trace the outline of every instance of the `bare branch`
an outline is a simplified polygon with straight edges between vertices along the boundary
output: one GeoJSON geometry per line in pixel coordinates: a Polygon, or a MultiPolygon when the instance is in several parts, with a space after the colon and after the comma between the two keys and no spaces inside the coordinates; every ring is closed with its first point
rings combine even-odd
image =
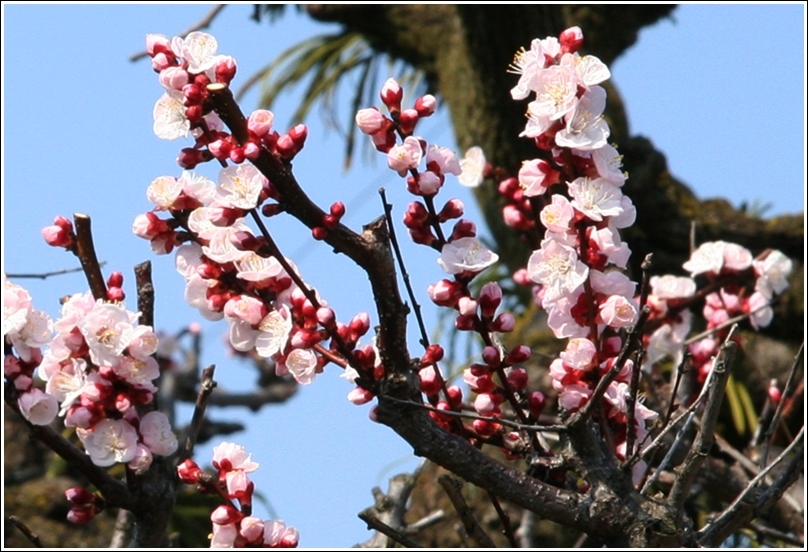
{"type": "Polygon", "coordinates": [[[391,527],[372,515],[365,512],[359,512],[358,517],[367,523],[369,529],[373,529],[381,533],[408,548],[423,548],[420,544],[410,538],[399,531],[391,527]]]}
{"type": "Polygon", "coordinates": [[[763,470],[748,484],[746,488],[724,511],[716,520],[699,532],[699,545],[711,547],[717,546],[732,534],[769,507],[780,498],[787,488],[796,481],[800,474],[804,459],[804,425],[794,441],[767,468],[763,470]],[[795,455],[769,488],[759,493],[757,487],[772,469],[790,456],[796,450],[795,455]]]}
{"type": "Polygon", "coordinates": [[[462,496],[461,491],[463,483],[456,478],[444,474],[438,477],[438,481],[445,491],[459,515],[468,536],[481,548],[497,548],[494,543],[481,527],[474,516],[472,511],[462,496]]]}
{"type": "Polygon", "coordinates": [[[795,356],[786,384],[774,414],[764,436],[764,446],[760,462],[761,468],[765,468],[773,435],[781,416],[783,408],[787,399],[790,395],[796,382],[795,376],[797,371],[798,366],[801,366],[801,362],[804,351],[804,341],[795,356]]]}
{"type": "Polygon", "coordinates": [[[713,444],[715,428],[730,372],[737,348],[737,344],[731,340],[735,329],[733,327],[715,359],[712,371],[714,376],[710,379],[708,392],[709,394],[702,419],[702,425],[681,468],[679,475],[668,497],[669,502],[676,510],[681,512],[689,491],[704,460],[707,456],[713,444]]]}
{"type": "Polygon", "coordinates": [[[35,547],[43,548],[45,547],[38,536],[39,535],[34,534],[30,528],[17,516],[11,515],[9,519],[24,535],[35,547]]]}
{"type": "Polygon", "coordinates": [[[503,526],[503,534],[507,539],[511,547],[519,547],[508,515],[502,508],[496,496],[489,492],[488,491],[488,496],[494,507],[503,526]]]}
{"type": "MultiPolygon", "coordinates": [[[[62,275],[84,271],[81,267],[75,267],[77,268],[65,269],[41,273],[6,273],[7,278],[16,279],[39,279],[44,280],[49,277],[62,275]]],[[[104,261],[99,262],[99,266],[102,267],[107,263],[104,261]]]]}
{"type": "Polygon", "coordinates": [[[181,463],[192,457],[194,448],[204,416],[205,410],[210,396],[217,384],[213,379],[215,365],[203,369],[199,392],[197,397],[190,427],[183,450],[177,462],[181,463]]]}
{"type": "Polygon", "coordinates": [[[93,241],[91,226],[91,220],[89,216],[75,212],[74,217],[74,221],[76,232],[76,254],[79,259],[88,282],[91,292],[96,300],[100,299],[107,300],[107,289],[96,254],[93,241]]]}
{"type": "MultiPolygon", "coordinates": [[[[218,4],[213,7],[201,20],[186,29],[177,35],[178,36],[185,37],[192,32],[199,31],[208,28],[216,17],[227,4],[218,4]]],[[[136,62],[143,58],[148,56],[148,52],[144,50],[135,54],[130,55],[129,60],[131,62],[136,62]]]]}

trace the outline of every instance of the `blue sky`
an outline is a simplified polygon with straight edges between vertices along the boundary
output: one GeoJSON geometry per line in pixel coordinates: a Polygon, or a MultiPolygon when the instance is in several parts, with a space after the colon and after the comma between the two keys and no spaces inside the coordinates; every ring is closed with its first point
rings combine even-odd
{"type": "MultiPolygon", "coordinates": [[[[147,243],[131,234],[132,219],[150,208],[144,189],[156,176],[180,174],[174,160],[183,143],[159,141],[152,133],[151,107],[163,92],[147,62],[129,63],[128,55],[143,49],[146,33],[173,35],[199,19],[210,7],[198,5],[21,5],[3,4],[3,267],[6,272],[44,272],[75,266],[74,259],[45,245],[38,232],[58,214],[86,213],[92,216],[99,257],[127,277],[125,289],[133,297],[131,266],[151,258],[157,292],[157,327],[173,331],[200,317],[182,302],[184,283],[174,271],[172,257],[152,257],[147,243]]],[[[686,5],[676,10],[674,17],[642,32],[638,43],[612,67],[613,79],[624,97],[632,133],[646,135],[667,155],[670,169],[701,197],[726,196],[734,204],[771,205],[767,215],[802,211],[805,199],[805,7],[801,4],[760,6],[686,5]]],[[[356,513],[372,504],[371,488],[418,463],[409,447],[390,430],[367,421],[368,407],[355,407],[344,399],[351,387],[331,368],[284,406],[267,407],[258,414],[236,410],[213,412],[217,419],[241,419],[250,429],[232,439],[246,446],[261,467],[255,475],[256,488],[268,497],[278,516],[301,530],[301,545],[347,547],[370,537],[356,513]]],[[[375,191],[383,185],[400,214],[408,200],[402,181],[385,168],[383,159],[342,172],[343,142],[316,111],[309,119],[310,141],[295,162],[296,177],[321,206],[342,199],[349,209],[343,222],[357,228],[382,212],[375,191]]],[[[303,275],[346,321],[360,310],[373,311],[364,276],[291,219],[269,222],[287,256],[296,261],[303,275]]],[[[220,51],[234,56],[240,65],[235,87],[281,51],[304,38],[336,28],[314,22],[292,10],[273,24],[251,22],[249,4],[225,8],[209,30],[219,39],[220,51]]],[[[222,353],[225,325],[205,323],[204,363],[217,363],[217,378],[226,389],[249,389],[254,377],[248,367],[222,353]]],[[[33,294],[36,307],[56,315],[60,296],[87,290],[81,275],[38,281],[19,281],[33,294]]],[[[437,318],[424,293],[427,285],[443,276],[430,249],[407,247],[407,265],[432,325],[437,318]]],[[[444,112],[419,129],[428,140],[453,147],[444,112]]],[[[273,109],[281,126],[287,124],[298,99],[292,92],[273,109]]],[[[457,195],[470,207],[470,196],[460,186],[443,191],[457,195]]],[[[254,92],[241,103],[246,112],[254,107],[258,96],[254,92]]],[[[210,447],[202,447],[197,457],[201,463],[210,461],[210,447]]]]}

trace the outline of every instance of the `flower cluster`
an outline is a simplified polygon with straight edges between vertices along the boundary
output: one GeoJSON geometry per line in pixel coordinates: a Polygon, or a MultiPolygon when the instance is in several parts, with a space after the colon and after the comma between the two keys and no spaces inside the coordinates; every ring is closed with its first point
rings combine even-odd
{"type": "Polygon", "coordinates": [[[190,170],[200,163],[215,159],[223,163],[229,160],[239,164],[246,159],[255,159],[263,147],[289,160],[302,149],[307,136],[306,125],[297,125],[287,133],[280,134],[272,130],[273,114],[266,110],[257,110],[248,119],[250,140],[241,144],[223,129],[221,121],[213,111],[209,99],[210,85],[228,86],[238,70],[233,57],[217,54],[218,44],[214,36],[201,32],[192,32],[184,38],[176,37],[170,40],[165,36],[153,34],[147,36],[147,51],[152,60],[152,67],[159,75],[159,80],[166,91],[155,105],[153,112],[155,134],[162,139],[172,140],[191,136],[196,140],[193,147],[183,149],[178,159],[179,165],[190,170]]]}
{"type": "Polygon", "coordinates": [[[697,372],[699,381],[704,381],[721,343],[729,334],[729,323],[737,317],[747,317],[755,330],[768,326],[774,316],[770,304],[775,295],[782,293],[788,285],[787,278],[792,269],[792,262],[779,250],[766,250],[755,259],[749,250],[736,244],[719,241],[703,243],[682,267],[691,273],[691,278],[671,276],[651,277],[648,304],[652,309],[649,325],[653,330],[643,337],[647,354],[644,366],[649,366],[667,356],[672,357],[675,364],[680,363],[686,347],[697,372]],[[695,301],[703,299],[702,313],[709,335],[688,344],[685,339],[691,330],[692,314],[688,309],[695,301]],[[696,280],[697,276],[705,283],[699,291],[696,280]]]}
{"type": "MultiPolygon", "coordinates": [[[[254,352],[275,362],[277,375],[291,374],[301,385],[310,383],[330,359],[350,357],[343,365],[354,363],[353,350],[369,327],[369,318],[362,312],[348,325],[336,323],[334,313],[311,286],[304,284],[292,262],[281,255],[260,221],[261,234],[257,237],[247,223],[248,217],[259,220],[258,208],[268,218],[285,210],[277,190],[249,160],[265,152],[287,161],[302,149],[307,131],[302,124],[282,136],[272,129],[274,117],[270,111],[256,110],[247,119],[248,141],[241,143],[222,130],[210,101],[211,90],[227,86],[235,73],[235,60],[217,54],[216,39],[204,33],[192,33],[184,39],[149,35],[146,42],[160,81],[168,90],[157,106],[175,97],[179,100],[174,115],[155,109],[155,132],[159,137],[178,138],[182,133],[168,130],[167,121],[186,120],[196,141],[195,147],[184,150],[178,161],[185,169],[196,165],[196,160],[217,159],[224,168],[219,171],[218,184],[186,169],[179,178],[165,175],[152,181],[146,195],[155,206],[153,211],[137,216],[132,228],[136,235],[148,240],[158,255],[176,250],[176,268],[186,278],[186,300],[208,320],[226,319],[229,324],[229,342],[237,352],[254,352]],[[166,212],[170,218],[160,218],[159,212],[166,212]],[[332,338],[331,347],[323,344],[332,338]]],[[[344,205],[337,201],[312,234],[320,240],[338,224],[345,211],[344,205]]]]}
{"type": "Polygon", "coordinates": [[[213,526],[211,541],[211,548],[236,548],[247,547],[292,548],[297,547],[299,539],[298,531],[293,527],[287,527],[282,520],[264,520],[251,516],[254,485],[247,475],[258,469],[259,464],[251,460],[251,455],[247,454],[244,447],[228,442],[224,442],[214,448],[213,465],[218,471],[218,477],[214,478],[207,474],[192,460],[187,460],[178,467],[178,476],[184,484],[197,485],[200,492],[218,494],[226,503],[216,508],[211,515],[213,526]],[[239,506],[233,504],[234,499],[239,506]]]}
{"type": "Polygon", "coordinates": [[[144,472],[151,464],[153,455],[169,455],[177,449],[177,441],[164,414],[153,410],[141,416],[135,407],[151,403],[156,388],[153,382],[159,375],[159,367],[153,356],[157,346],[157,337],[149,326],[136,325],[137,314],[127,310],[122,304],[95,300],[89,292],[71,296],[64,301],[59,319],[52,323],[44,313],[30,309],[30,296],[21,288],[6,281],[4,322],[8,320],[11,330],[26,311],[25,325],[20,329],[6,334],[18,355],[6,355],[6,377],[12,378],[21,394],[19,400],[21,411],[31,422],[41,425],[50,423],[58,412],[67,427],[73,427],[95,465],[104,467],[123,462],[136,473],[144,472]],[[39,367],[38,374],[46,383],[45,392],[33,387],[30,372],[33,359],[39,367]],[[37,348],[48,345],[43,355],[37,348]]]}

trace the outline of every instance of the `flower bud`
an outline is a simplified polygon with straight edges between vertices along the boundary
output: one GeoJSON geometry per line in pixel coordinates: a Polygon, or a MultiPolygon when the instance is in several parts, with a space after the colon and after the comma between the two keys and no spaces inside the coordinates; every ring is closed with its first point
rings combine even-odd
{"type": "Polygon", "coordinates": [[[421,366],[430,365],[440,361],[444,355],[444,350],[439,344],[433,344],[428,346],[421,360],[421,366]]]}
{"type": "Polygon", "coordinates": [[[563,31],[559,36],[559,41],[561,45],[561,53],[574,53],[581,47],[584,41],[583,33],[579,27],[575,26],[563,31]]]}
{"type": "Polygon", "coordinates": [[[525,362],[529,359],[531,355],[531,351],[529,347],[523,344],[520,344],[511,351],[506,357],[506,363],[509,365],[513,365],[525,362]]]}
{"type": "Polygon", "coordinates": [[[414,107],[420,117],[427,117],[433,114],[437,107],[437,100],[432,94],[428,94],[417,99],[414,107]]]}
{"type": "Polygon", "coordinates": [[[215,81],[218,83],[229,84],[235,76],[237,69],[237,64],[235,59],[230,56],[223,56],[217,64],[215,68],[215,81]]]}
{"type": "Polygon", "coordinates": [[[389,78],[384,84],[380,93],[380,97],[382,101],[391,113],[394,112],[399,112],[401,109],[401,103],[403,96],[403,90],[394,78],[389,78]]]}
{"type": "Polygon", "coordinates": [[[386,117],[376,108],[368,108],[358,111],[355,120],[358,127],[363,134],[373,135],[386,127],[387,121],[386,117]]]}

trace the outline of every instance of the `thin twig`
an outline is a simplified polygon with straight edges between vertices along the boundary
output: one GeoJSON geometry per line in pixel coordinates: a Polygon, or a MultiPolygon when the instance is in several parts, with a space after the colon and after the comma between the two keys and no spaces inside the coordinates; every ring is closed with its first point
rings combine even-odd
{"type": "MultiPolygon", "coordinates": [[[[640,375],[640,369],[643,359],[643,350],[639,348],[633,363],[629,389],[629,395],[626,402],[627,420],[626,453],[626,457],[632,456],[637,435],[635,420],[636,415],[635,408],[638,391],[640,375]]],[[[650,276],[649,271],[651,267],[653,254],[649,253],[645,257],[641,265],[642,275],[639,306],[642,310],[647,303],[650,285],[649,284],[650,276]]]]}
{"type": "Polygon", "coordinates": [[[768,427],[764,436],[764,446],[760,462],[761,468],[765,468],[772,439],[776,428],[781,416],[783,408],[794,387],[796,379],[795,377],[798,366],[801,366],[801,362],[804,351],[804,341],[800,347],[796,355],[792,366],[784,389],[772,419],[768,427]]]}
{"type": "Polygon", "coordinates": [[[699,544],[703,546],[715,546],[758,514],[760,510],[779,499],[782,494],[796,479],[800,475],[798,470],[803,462],[804,430],[804,425],[795,439],[767,468],[762,470],[755,478],[750,481],[746,488],[722,513],[715,521],[699,532],[699,544]],[[770,487],[765,491],[755,496],[750,496],[757,491],[756,487],[768,474],[772,469],[787,458],[798,446],[800,449],[770,487]]]}
{"type": "Polygon", "coordinates": [[[714,433],[734,358],[737,350],[737,344],[732,340],[733,334],[738,326],[733,326],[714,361],[712,372],[713,376],[710,382],[709,394],[702,418],[702,425],[696,436],[675,483],[669,494],[669,503],[681,513],[689,491],[702,464],[714,442],[714,433]]]}
{"type": "Polygon", "coordinates": [[[202,376],[190,427],[183,450],[178,460],[180,464],[185,460],[192,457],[195,444],[203,421],[208,399],[216,386],[216,383],[213,379],[215,368],[214,364],[202,370],[202,376]]]}
{"type": "Polygon", "coordinates": [[[408,548],[422,548],[424,547],[406,535],[386,524],[374,516],[366,512],[359,512],[358,517],[367,523],[369,529],[373,529],[381,533],[408,548]]]}
{"type": "Polygon", "coordinates": [[[765,537],[770,537],[795,546],[799,548],[805,549],[805,541],[794,537],[794,536],[763,525],[761,523],[753,522],[749,524],[749,525],[752,530],[765,537]]]}
{"type": "Polygon", "coordinates": [[[91,291],[95,299],[107,300],[107,289],[96,254],[93,241],[91,226],[91,220],[89,216],[75,212],[74,217],[74,221],[76,232],[76,254],[81,264],[89,285],[91,291]]]}
{"type": "Polygon", "coordinates": [[[767,304],[761,306],[754,310],[744,314],[739,315],[729,319],[715,327],[704,331],[696,335],[689,338],[683,342],[683,346],[689,345],[709,336],[719,332],[724,329],[740,322],[754,314],[771,306],[767,304]]]}
{"type": "Polygon", "coordinates": [[[385,213],[385,217],[391,242],[403,281],[418,324],[421,337],[420,341],[425,350],[429,345],[429,340],[424,321],[421,314],[421,308],[415,297],[414,291],[411,284],[409,275],[404,264],[403,257],[396,236],[393,222],[392,221],[392,206],[387,200],[386,193],[384,188],[380,188],[378,192],[382,200],[385,213]]]}
{"type": "Polygon", "coordinates": [[[39,535],[34,534],[30,528],[18,517],[14,515],[10,515],[9,519],[24,535],[35,547],[43,548],[45,547],[38,536],[39,535]]]}
{"type": "Polygon", "coordinates": [[[489,491],[487,494],[498,515],[503,527],[502,533],[507,539],[511,547],[516,548],[519,546],[514,534],[514,531],[510,522],[510,518],[504,510],[496,496],[489,491]]]}
{"type": "Polygon", "coordinates": [[[541,432],[545,431],[559,433],[566,432],[568,429],[567,425],[562,424],[546,425],[537,425],[525,424],[506,419],[482,416],[465,412],[460,412],[448,410],[442,410],[423,403],[417,403],[413,401],[405,400],[390,396],[385,397],[395,403],[404,404],[445,415],[474,420],[481,420],[502,425],[508,427],[529,432],[541,432]]]}
{"type": "MultiPolygon", "coordinates": [[[[13,279],[39,279],[44,280],[50,277],[74,273],[83,271],[82,267],[75,267],[77,268],[65,269],[41,273],[7,273],[5,277],[13,279]]],[[[99,266],[102,267],[106,264],[106,261],[99,262],[99,266]]]]}
{"type": "MultiPolygon", "coordinates": [[[[208,28],[219,13],[227,4],[218,4],[213,7],[202,19],[195,24],[189,27],[177,35],[185,38],[189,33],[208,28]]],[[[143,58],[148,56],[148,52],[146,50],[130,55],[129,60],[131,62],[136,62],[143,58]]]]}
{"type": "Polygon", "coordinates": [[[481,548],[496,548],[495,544],[483,529],[475,518],[471,509],[468,505],[460,492],[463,486],[462,482],[456,478],[445,474],[438,477],[438,483],[442,486],[460,517],[468,536],[481,548]]]}

